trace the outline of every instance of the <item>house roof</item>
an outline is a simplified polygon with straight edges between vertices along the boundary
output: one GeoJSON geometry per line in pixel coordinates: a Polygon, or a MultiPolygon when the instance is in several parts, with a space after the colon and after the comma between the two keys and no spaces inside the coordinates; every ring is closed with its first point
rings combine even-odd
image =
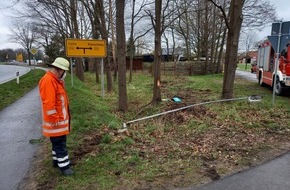
{"type": "Polygon", "coordinates": [[[257,58],[258,51],[249,51],[246,55],[246,57],[255,58],[257,58]]]}

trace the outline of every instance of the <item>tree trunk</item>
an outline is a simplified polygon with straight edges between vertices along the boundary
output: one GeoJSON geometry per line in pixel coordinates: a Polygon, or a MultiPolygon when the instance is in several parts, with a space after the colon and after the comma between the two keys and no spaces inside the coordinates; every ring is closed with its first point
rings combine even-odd
{"type": "Polygon", "coordinates": [[[161,78],[160,74],[161,54],[161,16],[162,3],[162,0],[156,0],[155,3],[155,21],[156,19],[155,26],[155,42],[154,61],[154,84],[153,95],[152,104],[155,105],[160,102],[161,102],[161,78]]]}
{"type": "Polygon", "coordinates": [[[225,43],[227,32],[227,28],[225,27],[222,36],[223,34],[222,39],[219,52],[218,59],[217,73],[221,73],[222,71],[222,67],[223,63],[222,62],[222,56],[224,49],[224,47],[223,49],[225,43]]]}
{"type": "MultiPolygon", "coordinates": [[[[214,74],[215,70],[215,64],[214,59],[215,47],[219,45],[218,44],[216,37],[216,36],[221,33],[217,33],[217,25],[213,25],[215,26],[212,26],[212,31],[210,35],[211,35],[210,44],[211,44],[210,49],[211,49],[210,54],[210,73],[213,74],[214,74]],[[212,43],[215,42],[217,43],[212,43]]],[[[214,15],[216,15],[216,8],[214,5],[212,13],[214,15]]]]}
{"type": "MultiPolygon", "coordinates": [[[[28,58],[29,66],[31,66],[31,55],[30,50],[31,49],[27,48],[27,52],[28,58]]],[[[8,61],[8,60],[7,59],[7,61],[8,61]]]]}
{"type": "MultiPolygon", "coordinates": [[[[99,39],[100,37],[100,32],[99,32],[101,25],[99,19],[99,17],[97,13],[100,11],[98,11],[98,7],[97,3],[95,3],[93,9],[92,13],[93,12],[94,13],[91,23],[92,21],[93,35],[93,39],[99,39]]],[[[99,72],[99,59],[97,58],[92,59],[94,60],[94,68],[96,80],[96,84],[99,84],[100,83],[99,72]]]]}
{"type": "Polygon", "coordinates": [[[205,12],[204,19],[205,17],[204,25],[205,23],[204,30],[203,42],[204,42],[203,52],[206,53],[205,58],[206,58],[205,63],[205,74],[208,74],[211,68],[210,69],[209,62],[209,23],[208,21],[210,16],[209,13],[209,8],[208,1],[205,1],[204,4],[205,8],[205,12]]]}
{"type": "Polygon", "coordinates": [[[134,30],[134,22],[135,6],[135,1],[137,0],[133,0],[133,5],[131,19],[131,24],[130,39],[130,68],[129,83],[133,82],[132,81],[132,75],[133,59],[133,55],[134,57],[133,52],[134,54],[133,50],[134,42],[133,38],[134,30]]]}
{"type": "MultiPolygon", "coordinates": [[[[201,22],[201,11],[198,11],[197,16],[197,27],[198,25],[197,30],[197,52],[196,50],[197,54],[196,57],[199,62],[201,55],[201,37],[200,33],[201,29],[200,30],[201,22]]],[[[201,10],[200,0],[199,2],[198,0],[198,10],[201,10]]]]}
{"type": "Polygon", "coordinates": [[[126,47],[125,33],[124,22],[124,16],[125,0],[117,0],[116,3],[116,25],[117,47],[118,67],[118,77],[119,97],[119,111],[126,112],[128,108],[127,92],[126,85],[126,53],[125,55],[126,47]]]}
{"type": "Polygon", "coordinates": [[[221,44],[225,44],[224,43],[221,39],[223,32],[222,34],[223,27],[224,27],[222,23],[221,23],[219,27],[219,29],[217,39],[217,43],[215,44],[214,59],[214,63],[212,63],[216,66],[214,68],[216,69],[213,71],[216,75],[217,74],[221,72],[220,65],[220,61],[218,60],[219,52],[219,47],[221,47],[221,44]]]}
{"type": "Polygon", "coordinates": [[[113,10],[112,5],[112,0],[109,0],[109,16],[111,28],[111,36],[112,42],[111,47],[112,45],[112,54],[113,62],[114,74],[113,72],[114,82],[118,81],[117,80],[117,69],[116,52],[116,44],[115,33],[113,19],[112,8],[113,10]]]}
{"type": "Polygon", "coordinates": [[[94,65],[95,69],[96,83],[99,84],[100,83],[99,72],[99,59],[95,59],[94,65]]]}
{"type": "MultiPolygon", "coordinates": [[[[108,32],[106,28],[105,11],[103,4],[103,0],[100,0],[97,2],[99,6],[100,15],[101,25],[101,35],[103,40],[107,40],[105,41],[108,42],[108,32]]],[[[110,92],[111,92],[113,88],[111,72],[110,60],[109,57],[111,56],[106,56],[108,57],[104,58],[104,65],[106,74],[107,82],[107,91],[110,92]]],[[[108,53],[107,55],[109,55],[108,53]]],[[[107,50],[108,52],[108,49],[107,50]]]]}
{"type": "Polygon", "coordinates": [[[76,76],[77,76],[79,80],[84,81],[84,70],[82,58],[76,58],[75,64],[76,72],[76,76]]]}
{"type": "Polygon", "coordinates": [[[234,97],[233,96],[233,91],[235,75],[235,71],[237,66],[237,56],[239,37],[242,21],[242,10],[244,2],[243,0],[239,1],[233,0],[231,0],[229,13],[228,32],[225,61],[225,69],[223,82],[222,97],[226,99],[234,97]]]}
{"type": "MultiPolygon", "coordinates": [[[[70,0],[71,14],[71,20],[73,28],[73,33],[71,37],[74,38],[79,38],[78,24],[77,21],[77,1],[75,0],[70,0]]],[[[75,66],[76,70],[76,76],[80,79],[78,80],[84,81],[84,73],[82,59],[77,57],[75,66]]]]}

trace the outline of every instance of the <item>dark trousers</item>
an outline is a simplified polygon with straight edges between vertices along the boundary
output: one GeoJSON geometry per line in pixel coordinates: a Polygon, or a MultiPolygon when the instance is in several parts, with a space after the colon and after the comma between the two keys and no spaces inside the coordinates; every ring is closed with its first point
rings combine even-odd
{"type": "Polygon", "coordinates": [[[70,166],[70,162],[67,149],[66,146],[66,135],[62,136],[56,137],[50,137],[50,140],[52,144],[52,148],[53,164],[55,167],[59,167],[60,170],[64,170],[69,168],[70,166]]]}

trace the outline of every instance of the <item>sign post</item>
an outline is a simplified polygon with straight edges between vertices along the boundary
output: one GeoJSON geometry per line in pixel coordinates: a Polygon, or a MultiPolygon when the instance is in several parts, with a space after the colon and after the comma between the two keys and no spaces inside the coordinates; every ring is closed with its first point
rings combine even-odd
{"type": "MultiPolygon", "coordinates": [[[[102,95],[104,98],[104,82],[103,77],[104,79],[103,68],[103,58],[107,56],[106,41],[104,40],[97,40],[77,39],[73,39],[67,38],[65,43],[66,49],[66,56],[69,57],[89,57],[102,58],[101,61],[102,89],[102,95]]],[[[73,77],[72,66],[71,69],[72,85],[73,87],[73,77]]],[[[71,66],[72,64],[72,58],[71,61],[71,66]]]]}
{"type": "Polygon", "coordinates": [[[73,88],[73,75],[72,70],[73,72],[73,63],[72,65],[73,62],[71,57],[70,60],[71,65],[70,63],[71,75],[71,82],[73,88]]]}
{"type": "Polygon", "coordinates": [[[277,48],[276,54],[275,67],[274,84],[273,88],[272,101],[273,107],[275,103],[275,92],[276,88],[277,76],[277,71],[279,62],[280,50],[280,44],[281,36],[282,22],[280,22],[280,24],[278,36],[277,48]]]}
{"type": "Polygon", "coordinates": [[[35,63],[36,65],[35,54],[39,51],[34,47],[33,46],[30,50],[30,52],[33,56],[34,64],[34,74],[35,72],[35,63]]]}
{"type": "Polygon", "coordinates": [[[18,85],[19,83],[19,70],[17,70],[16,73],[16,81],[18,85]]]}
{"type": "Polygon", "coordinates": [[[273,23],[272,26],[271,36],[268,36],[268,38],[273,48],[276,53],[275,65],[274,72],[275,72],[274,77],[275,75],[274,80],[273,88],[272,103],[274,107],[276,85],[277,79],[277,73],[279,62],[279,60],[280,54],[289,41],[290,37],[290,22],[283,22],[281,21],[277,23],[273,23]]]}
{"type": "Polygon", "coordinates": [[[102,97],[104,97],[104,68],[103,59],[101,59],[101,80],[102,86],[101,84],[102,88],[102,97]]]}

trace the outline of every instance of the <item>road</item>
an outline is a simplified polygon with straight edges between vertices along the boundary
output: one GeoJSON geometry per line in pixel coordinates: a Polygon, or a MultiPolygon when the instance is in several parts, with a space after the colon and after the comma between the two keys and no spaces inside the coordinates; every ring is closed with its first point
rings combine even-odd
{"type": "MultiPolygon", "coordinates": [[[[28,172],[31,162],[39,145],[37,144],[30,144],[30,139],[38,139],[42,137],[41,130],[41,108],[40,99],[37,87],[20,99],[4,109],[0,113],[0,153],[1,157],[0,162],[0,190],[15,190],[28,172]]],[[[15,68],[19,68],[21,73],[24,74],[29,68],[21,67],[21,68],[14,66],[8,68],[8,70],[6,65],[4,71],[11,73],[4,73],[5,77],[2,76],[3,68],[0,64],[0,76],[2,82],[7,80],[12,75],[14,75],[15,68]]]]}
{"type": "Polygon", "coordinates": [[[254,81],[258,83],[257,76],[256,78],[256,73],[251,73],[247,71],[237,70],[236,71],[236,75],[237,77],[241,77],[245,79],[250,81],[254,81]]]}
{"type": "Polygon", "coordinates": [[[30,70],[30,68],[29,67],[25,67],[12,65],[0,65],[0,84],[2,84],[6,82],[10,81],[16,78],[16,72],[19,71],[19,76],[21,76],[29,72],[30,70]]]}
{"type": "Polygon", "coordinates": [[[226,177],[220,180],[198,187],[192,188],[186,188],[181,190],[290,190],[290,155],[289,153],[275,159],[258,166],[252,168],[248,170],[226,177]]]}

